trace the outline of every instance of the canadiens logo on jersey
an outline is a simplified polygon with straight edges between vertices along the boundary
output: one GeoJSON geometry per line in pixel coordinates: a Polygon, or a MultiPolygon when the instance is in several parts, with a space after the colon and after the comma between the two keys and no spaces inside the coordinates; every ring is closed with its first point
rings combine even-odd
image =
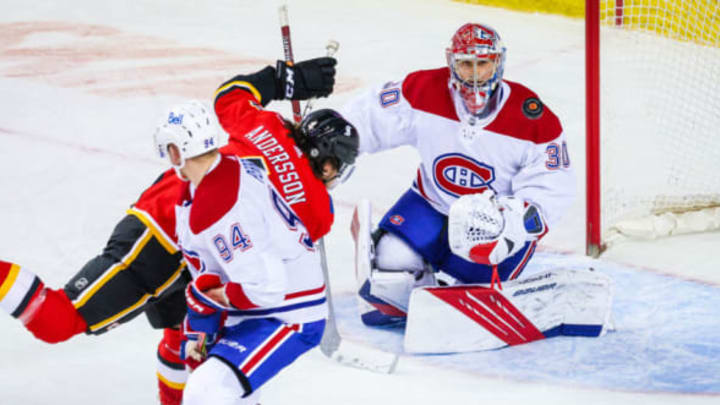
{"type": "Polygon", "coordinates": [[[467,194],[472,194],[481,192],[491,187],[491,183],[495,180],[495,168],[479,162],[467,156],[456,153],[451,153],[442,155],[436,158],[433,164],[433,175],[435,183],[439,189],[451,195],[456,197],[467,194]]]}

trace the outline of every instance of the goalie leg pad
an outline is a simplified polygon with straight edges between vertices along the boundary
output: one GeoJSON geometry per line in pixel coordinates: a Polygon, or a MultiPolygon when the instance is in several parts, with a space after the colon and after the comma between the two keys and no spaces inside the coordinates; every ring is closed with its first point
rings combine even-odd
{"type": "Polygon", "coordinates": [[[389,272],[376,270],[372,272],[372,276],[359,291],[359,296],[375,308],[375,310],[361,314],[362,322],[369,326],[389,326],[404,323],[407,315],[411,291],[418,287],[436,285],[435,276],[429,271],[422,271],[417,273],[401,272],[389,272]]]}
{"type": "Polygon", "coordinates": [[[612,282],[607,276],[586,270],[561,269],[545,272],[523,280],[516,280],[504,284],[502,292],[479,285],[471,285],[441,288],[423,288],[414,290],[411,299],[405,338],[405,351],[417,353],[438,353],[486,350],[524,343],[559,335],[578,336],[600,336],[609,328],[612,296],[612,282]]]}
{"type": "Polygon", "coordinates": [[[388,326],[404,322],[406,314],[403,310],[380,297],[376,296],[371,292],[372,286],[373,264],[375,260],[375,250],[371,234],[372,224],[372,208],[368,199],[362,199],[358,203],[354,211],[351,226],[351,231],[355,244],[355,271],[358,295],[357,300],[359,312],[363,323],[370,326],[388,326]]]}
{"type": "MultiPolygon", "coordinates": [[[[399,306],[380,296],[373,294],[372,290],[377,289],[380,285],[386,289],[399,286],[374,284],[368,279],[358,293],[359,297],[365,305],[361,305],[361,319],[364,324],[370,326],[391,326],[401,324],[405,322],[407,309],[399,306]]],[[[405,290],[402,285],[398,287],[405,290]]],[[[409,300],[409,290],[407,296],[409,300]]]]}
{"type": "Polygon", "coordinates": [[[372,216],[371,212],[372,208],[368,199],[363,199],[359,201],[354,210],[351,225],[351,232],[355,246],[355,273],[357,289],[359,295],[357,301],[359,311],[361,315],[375,311],[373,307],[362,296],[361,291],[365,290],[369,291],[370,285],[369,281],[372,268],[372,263],[374,259],[374,247],[371,236],[372,216]]]}
{"type": "Polygon", "coordinates": [[[358,289],[358,303],[363,323],[370,326],[388,326],[404,323],[406,315],[410,293],[415,286],[435,284],[432,274],[427,271],[422,257],[418,254],[399,237],[391,233],[384,233],[377,242],[377,250],[371,234],[372,220],[370,201],[364,199],[359,202],[354,211],[351,230],[355,243],[355,258],[356,278],[358,289]],[[409,272],[418,273],[418,277],[409,272]]]}

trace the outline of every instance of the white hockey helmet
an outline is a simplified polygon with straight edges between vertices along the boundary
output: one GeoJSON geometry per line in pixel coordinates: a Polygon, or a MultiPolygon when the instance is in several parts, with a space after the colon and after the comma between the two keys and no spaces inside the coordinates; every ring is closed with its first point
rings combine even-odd
{"type": "Polygon", "coordinates": [[[173,144],[179,149],[181,162],[177,165],[171,163],[176,170],[183,168],[186,160],[219,148],[221,140],[221,130],[213,110],[198,100],[191,100],[172,107],[165,113],[154,134],[155,147],[160,157],[169,159],[168,152],[169,145],[173,144]]]}

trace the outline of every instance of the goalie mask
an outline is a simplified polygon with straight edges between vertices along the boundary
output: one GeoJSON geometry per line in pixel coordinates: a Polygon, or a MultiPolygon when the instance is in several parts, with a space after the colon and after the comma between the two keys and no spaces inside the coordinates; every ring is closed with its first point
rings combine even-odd
{"type": "Polygon", "coordinates": [[[498,33],[493,29],[484,25],[469,23],[459,28],[452,37],[450,47],[446,49],[447,62],[451,72],[449,84],[454,95],[471,115],[481,118],[489,113],[488,106],[497,89],[503,75],[505,55],[506,50],[498,33]]]}
{"type": "Polygon", "coordinates": [[[176,165],[171,162],[176,171],[183,168],[186,160],[219,148],[221,130],[213,111],[202,103],[195,100],[191,100],[182,104],[174,106],[166,112],[156,130],[154,136],[155,146],[160,158],[169,158],[168,151],[169,144],[175,145],[180,153],[180,163],[176,165]]]}
{"type": "Polygon", "coordinates": [[[322,109],[313,112],[304,117],[299,127],[297,139],[298,145],[308,157],[316,177],[322,178],[324,164],[330,160],[337,170],[337,175],[332,179],[324,180],[331,189],[335,184],[345,182],[352,173],[358,152],[359,141],[357,132],[354,126],[343,118],[338,112],[330,109],[322,109]]]}

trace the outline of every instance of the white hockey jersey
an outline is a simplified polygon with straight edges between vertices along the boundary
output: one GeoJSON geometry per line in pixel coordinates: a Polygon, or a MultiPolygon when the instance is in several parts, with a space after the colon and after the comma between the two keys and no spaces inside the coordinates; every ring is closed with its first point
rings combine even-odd
{"type": "Polygon", "coordinates": [[[566,140],[560,122],[550,109],[543,105],[535,93],[518,83],[503,81],[498,89],[501,93],[495,111],[487,117],[479,120],[466,113],[460,101],[455,101],[449,88],[449,68],[412,72],[402,81],[389,83],[355,98],[343,107],[343,115],[357,127],[360,139],[360,152],[372,153],[402,145],[413,145],[419,152],[422,160],[412,187],[437,210],[447,216],[451,203],[461,195],[477,193],[489,188],[501,196],[514,196],[537,206],[550,227],[558,221],[573,200],[575,192],[575,178],[570,162],[566,140]]]}
{"type": "Polygon", "coordinates": [[[288,323],[303,323],[324,319],[327,315],[326,293],[319,256],[304,226],[267,179],[262,171],[250,161],[227,155],[221,156],[195,189],[189,182],[181,205],[176,206],[177,234],[184,257],[194,278],[203,273],[218,274],[223,283],[229,284],[225,292],[232,307],[228,311],[227,327],[251,317],[274,317],[288,323]]]}

